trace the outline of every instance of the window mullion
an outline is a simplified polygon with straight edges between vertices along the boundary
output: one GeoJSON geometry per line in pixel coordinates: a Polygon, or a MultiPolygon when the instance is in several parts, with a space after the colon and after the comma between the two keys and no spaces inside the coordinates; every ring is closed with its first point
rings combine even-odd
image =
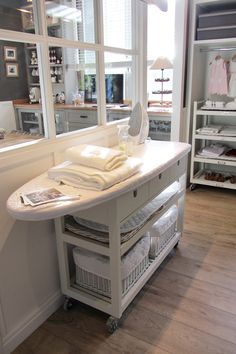
{"type": "Polygon", "coordinates": [[[106,106],[105,83],[105,75],[104,52],[104,42],[103,19],[103,2],[102,0],[98,0],[97,2],[96,0],[95,12],[96,26],[97,40],[100,45],[100,50],[98,50],[97,55],[96,65],[97,79],[97,95],[98,99],[97,103],[98,115],[98,120],[101,125],[105,125],[106,123],[106,106]]]}
{"type": "Polygon", "coordinates": [[[134,86],[132,102],[134,104],[138,101],[145,106],[147,105],[147,75],[146,71],[147,65],[147,52],[146,48],[147,38],[147,5],[141,2],[133,0],[132,5],[132,46],[136,53],[133,58],[133,65],[132,69],[133,73],[133,88],[134,86]]]}
{"type": "Polygon", "coordinates": [[[50,138],[56,138],[56,130],[54,116],[53,93],[52,89],[51,80],[48,79],[51,77],[50,71],[49,54],[49,49],[47,33],[46,12],[45,3],[44,1],[40,1],[38,9],[39,13],[38,19],[40,28],[41,28],[44,41],[41,45],[37,45],[38,56],[39,60],[39,71],[41,79],[40,85],[41,85],[42,106],[44,126],[45,132],[45,137],[50,138]]]}

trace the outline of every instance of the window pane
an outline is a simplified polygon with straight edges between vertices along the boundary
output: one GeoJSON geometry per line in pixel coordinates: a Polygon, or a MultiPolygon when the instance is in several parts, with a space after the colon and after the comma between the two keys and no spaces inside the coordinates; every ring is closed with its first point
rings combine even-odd
{"type": "Polygon", "coordinates": [[[97,109],[95,105],[97,101],[96,86],[96,55],[95,51],[89,51],[72,48],[50,47],[49,52],[51,79],[53,95],[55,115],[56,129],[57,134],[65,133],[71,131],[78,130],[97,125],[97,109]]]}
{"type": "Polygon", "coordinates": [[[127,55],[120,54],[114,53],[105,53],[105,82],[106,92],[107,114],[107,121],[112,121],[121,119],[130,116],[132,100],[132,72],[131,68],[132,64],[132,57],[127,55]]]}
{"type": "Polygon", "coordinates": [[[2,0],[0,3],[0,27],[1,29],[25,32],[36,33],[40,33],[35,27],[35,23],[34,19],[36,14],[36,0],[31,1],[33,2],[25,1],[16,1],[2,0]]]}
{"type": "Polygon", "coordinates": [[[6,131],[5,139],[0,139],[0,148],[38,138],[44,137],[44,130],[42,108],[40,102],[41,93],[40,88],[40,79],[38,67],[38,59],[36,45],[16,42],[4,41],[0,41],[0,60],[1,66],[0,95],[0,128],[6,131]]]}
{"type": "Polygon", "coordinates": [[[131,49],[132,44],[131,31],[131,0],[104,0],[103,3],[104,32],[104,45],[122,48],[131,49]]]}
{"type": "Polygon", "coordinates": [[[148,62],[147,77],[147,88],[149,105],[159,105],[168,107],[172,105],[172,97],[173,75],[173,69],[157,70],[150,70],[151,64],[159,57],[166,57],[171,60],[174,58],[174,36],[175,14],[175,1],[169,0],[168,3],[168,12],[162,12],[157,6],[151,5],[148,6],[148,42],[147,46],[148,62]],[[153,43],[157,43],[157,45],[153,45],[153,43]]]}
{"type": "Polygon", "coordinates": [[[50,36],[82,41],[84,42],[95,43],[94,20],[94,0],[78,0],[71,2],[67,2],[66,5],[64,0],[57,1],[49,0],[45,1],[47,19],[48,35],[50,36]]]}

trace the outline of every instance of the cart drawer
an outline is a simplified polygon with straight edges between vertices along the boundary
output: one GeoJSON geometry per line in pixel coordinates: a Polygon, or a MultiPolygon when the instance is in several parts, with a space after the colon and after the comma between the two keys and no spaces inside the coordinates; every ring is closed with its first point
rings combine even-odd
{"type": "Polygon", "coordinates": [[[168,169],[158,175],[152,180],[150,181],[149,186],[149,195],[150,199],[155,197],[155,196],[166,188],[170,183],[169,184],[170,180],[171,168],[170,166],[168,169]]]}
{"type": "Polygon", "coordinates": [[[171,173],[170,178],[173,178],[173,181],[177,179],[183,175],[186,171],[187,165],[187,158],[185,157],[176,162],[171,168],[171,173]]]}
{"type": "Polygon", "coordinates": [[[149,183],[145,183],[145,184],[137,188],[135,188],[131,191],[119,197],[118,202],[118,207],[120,212],[121,220],[123,219],[133,212],[139,208],[147,202],[149,197],[149,183]]]}

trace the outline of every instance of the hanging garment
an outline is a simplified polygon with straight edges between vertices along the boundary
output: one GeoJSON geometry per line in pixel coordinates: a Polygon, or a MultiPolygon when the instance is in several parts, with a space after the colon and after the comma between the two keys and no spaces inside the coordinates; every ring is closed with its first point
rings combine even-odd
{"type": "Polygon", "coordinates": [[[211,65],[209,81],[209,86],[208,88],[209,94],[227,95],[228,93],[227,74],[227,70],[225,61],[220,57],[216,57],[212,62],[211,65]]]}
{"type": "Polygon", "coordinates": [[[236,61],[231,60],[230,62],[229,69],[229,76],[230,74],[229,83],[229,91],[228,96],[231,97],[236,97],[236,61]]]}

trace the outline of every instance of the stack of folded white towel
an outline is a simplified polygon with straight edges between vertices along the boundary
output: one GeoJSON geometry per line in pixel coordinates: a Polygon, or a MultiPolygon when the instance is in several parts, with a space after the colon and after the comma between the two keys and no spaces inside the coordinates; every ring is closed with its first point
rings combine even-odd
{"type": "Polygon", "coordinates": [[[121,151],[113,149],[91,145],[82,144],[68,149],[65,154],[67,161],[48,170],[48,177],[68,185],[81,188],[96,190],[103,190],[130,177],[139,171],[142,162],[139,159],[131,157],[127,158],[127,156],[121,151]]]}
{"type": "Polygon", "coordinates": [[[210,135],[218,134],[221,130],[223,128],[222,126],[212,125],[207,125],[209,126],[205,126],[198,129],[195,131],[199,134],[203,134],[210,135]]]}
{"type": "Polygon", "coordinates": [[[211,158],[219,157],[221,155],[225,153],[228,148],[225,145],[217,143],[212,143],[212,144],[201,149],[198,153],[198,155],[211,158]]]}

